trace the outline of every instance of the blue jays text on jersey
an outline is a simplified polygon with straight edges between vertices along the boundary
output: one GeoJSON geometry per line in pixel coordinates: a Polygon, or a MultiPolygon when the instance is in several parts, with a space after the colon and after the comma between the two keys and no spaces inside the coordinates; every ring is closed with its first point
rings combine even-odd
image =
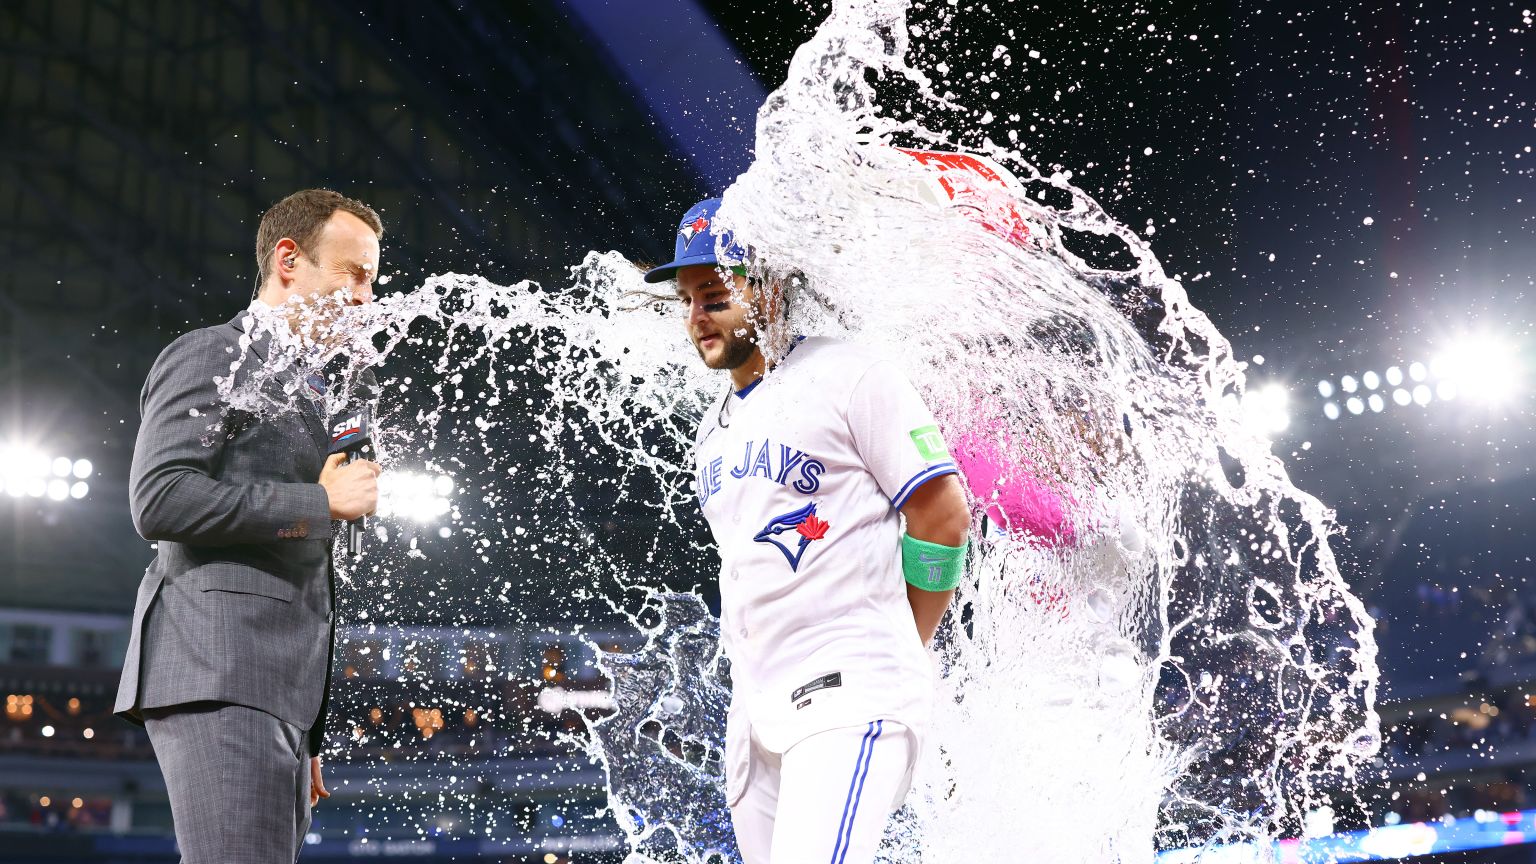
{"type": "Polygon", "coordinates": [[[738,480],[759,476],[807,495],[813,494],[820,489],[820,478],[826,469],[824,462],[794,447],[765,439],[760,442],[746,441],[740,464],[725,471],[720,456],[700,467],[696,480],[700,507],[713,495],[720,491],[727,475],[738,480]]]}

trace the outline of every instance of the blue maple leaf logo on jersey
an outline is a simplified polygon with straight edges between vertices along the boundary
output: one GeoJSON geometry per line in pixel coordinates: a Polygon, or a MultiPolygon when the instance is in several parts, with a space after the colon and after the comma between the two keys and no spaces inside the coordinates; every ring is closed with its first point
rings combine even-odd
{"type": "Polygon", "coordinates": [[[812,541],[822,539],[830,525],[817,517],[815,502],[798,509],[775,517],[753,537],[756,542],[772,544],[782,552],[793,571],[797,571],[806,549],[812,541]],[[790,532],[795,543],[793,551],[784,541],[792,538],[780,538],[790,532]]]}

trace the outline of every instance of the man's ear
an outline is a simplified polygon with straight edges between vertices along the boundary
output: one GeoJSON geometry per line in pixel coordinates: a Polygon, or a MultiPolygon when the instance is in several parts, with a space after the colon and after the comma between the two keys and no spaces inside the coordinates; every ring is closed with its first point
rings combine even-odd
{"type": "Polygon", "coordinates": [[[298,250],[296,242],[286,236],[275,244],[272,252],[271,271],[278,275],[281,285],[285,287],[293,280],[298,256],[298,250]]]}

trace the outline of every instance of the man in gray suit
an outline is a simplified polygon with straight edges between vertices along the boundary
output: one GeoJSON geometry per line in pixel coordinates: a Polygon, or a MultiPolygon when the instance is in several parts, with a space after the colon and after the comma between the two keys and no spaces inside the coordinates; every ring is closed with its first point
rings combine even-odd
{"type": "MultiPolygon", "coordinates": [[[[270,340],[252,336],[251,315],[270,306],[302,342],[316,337],[304,310],[313,301],[338,296],[351,305],[371,302],[383,225],[371,207],[318,188],[289,195],[263,215],[257,235],[258,291],[250,309],[225,324],[185,333],[162,352],[146,380],[130,479],[131,510],[139,534],[157,544],[157,554],[140,585],[115,711],[146,726],[169,790],[176,836],[185,864],[293,864],[316,802],[326,796],[320,765],[334,635],[333,520],[353,520],[376,508],[378,465],[328,456],[329,424],[317,399],[301,398],[298,411],[260,417],[223,405],[214,379],[234,373],[238,382],[269,358],[270,340]]],[[[325,382],[313,376],[301,385],[318,397],[325,382]]]]}

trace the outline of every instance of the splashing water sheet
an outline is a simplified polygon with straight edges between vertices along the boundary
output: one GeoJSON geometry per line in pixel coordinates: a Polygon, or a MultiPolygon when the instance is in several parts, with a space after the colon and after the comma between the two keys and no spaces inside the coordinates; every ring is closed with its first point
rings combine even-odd
{"type": "MultiPolygon", "coordinates": [[[[753,247],[752,267],[769,278],[798,271],[786,326],[763,328],[765,354],[782,353],[792,334],[833,336],[884,350],[924,394],[969,477],[977,523],[967,578],[933,652],[942,673],[936,716],[911,796],[889,830],[882,860],[912,862],[1042,860],[1147,863],[1161,850],[1245,847],[1266,861],[1273,838],[1299,835],[1305,814],[1356,800],[1362,770],[1378,750],[1373,626],[1331,555],[1332,513],[1292,484],[1266,441],[1241,421],[1242,363],[1141,240],[1067,180],[982,137],[929,129],[924,118],[958,116],[912,61],[907,2],[843,0],[793,59],[786,81],[758,112],[756,162],[727,190],[718,220],[753,247]],[[1092,250],[1107,248],[1130,265],[1108,268],[1092,250]]],[[[589,253],[565,287],[497,286],[477,277],[447,274],[363,308],[330,314],[330,349],[292,362],[314,368],[347,357],[330,407],[340,411],[359,368],[378,366],[384,467],[423,462],[481,500],[453,517],[479,562],[455,578],[484,584],[479,601],[518,623],[515,560],[567,577],[570,615],[615,614],[644,621],[640,650],[603,656],[616,707],[562,738],[604,766],[610,815],[625,834],[633,861],[736,861],[720,770],[730,673],[704,600],[675,588],[714,578],[713,550],[699,542],[690,455],[694,425],[727,382],[698,362],[675,309],[647,298],[639,269],[616,253],[589,253]],[[650,516],[629,534],[595,528],[593,498],[637,505],[650,516]],[[436,375],[429,392],[390,367],[419,354],[436,375]]],[[[348,572],[355,621],[415,623],[441,615],[429,597],[410,606],[394,600],[411,554],[384,528],[380,545],[348,572]]],[[[230,401],[250,411],[284,410],[272,387],[228,387],[230,401]]],[[[516,726],[514,711],[490,694],[467,696],[484,715],[516,726]]],[[[484,812],[467,829],[495,836],[512,830],[484,812]]]]}

